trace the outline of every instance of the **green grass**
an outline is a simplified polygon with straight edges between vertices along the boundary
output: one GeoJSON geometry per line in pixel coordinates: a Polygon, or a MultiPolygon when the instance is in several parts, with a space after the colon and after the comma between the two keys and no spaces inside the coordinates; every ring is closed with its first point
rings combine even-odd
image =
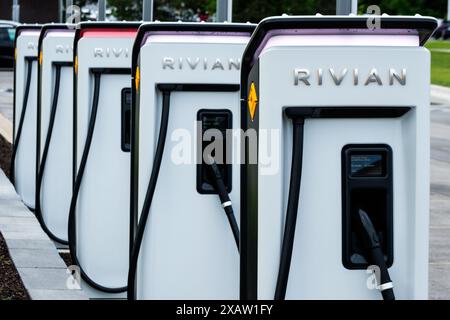
{"type": "Polygon", "coordinates": [[[450,53],[440,52],[435,52],[431,51],[431,82],[434,84],[450,87],[450,53]]]}
{"type": "Polygon", "coordinates": [[[435,51],[436,49],[441,50],[450,50],[450,41],[431,41],[426,44],[427,48],[431,50],[431,82],[434,84],[450,87],[450,52],[443,52],[435,51]]]}
{"type": "Polygon", "coordinates": [[[450,41],[443,41],[429,40],[431,41],[427,42],[425,46],[429,49],[431,50],[436,49],[449,49],[450,51],[450,41]]]}

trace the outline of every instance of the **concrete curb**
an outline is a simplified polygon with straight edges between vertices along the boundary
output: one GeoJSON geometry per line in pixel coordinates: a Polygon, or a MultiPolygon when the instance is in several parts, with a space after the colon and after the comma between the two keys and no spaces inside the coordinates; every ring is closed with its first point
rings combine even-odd
{"type": "Polygon", "coordinates": [[[67,289],[67,283],[71,282],[67,268],[61,257],[60,257],[54,244],[48,237],[41,228],[39,223],[32,212],[22,203],[14,188],[4,173],[0,169],[0,230],[7,244],[10,255],[27,290],[32,300],[86,300],[88,299],[83,290],[77,289],[73,290],[67,289]]]}
{"type": "Polygon", "coordinates": [[[441,86],[437,85],[431,85],[431,99],[432,103],[437,104],[441,104],[448,105],[450,100],[450,88],[448,87],[441,86]]]}

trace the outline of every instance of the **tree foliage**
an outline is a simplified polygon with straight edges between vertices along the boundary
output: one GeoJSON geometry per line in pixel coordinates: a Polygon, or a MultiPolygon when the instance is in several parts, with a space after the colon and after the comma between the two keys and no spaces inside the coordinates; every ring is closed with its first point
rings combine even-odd
{"type": "Polygon", "coordinates": [[[107,4],[111,9],[111,14],[119,20],[137,21],[142,20],[142,6],[143,0],[107,0],[107,4]]]}
{"type": "MultiPolygon", "coordinates": [[[[305,0],[301,1],[297,0],[233,0],[233,20],[242,22],[246,21],[257,22],[263,18],[268,16],[279,15],[284,13],[292,15],[308,15],[317,13],[333,15],[336,9],[336,1],[332,0],[305,0]]],[[[358,3],[359,14],[365,14],[369,5],[378,5],[383,13],[394,15],[412,15],[417,14],[433,16],[439,18],[444,18],[447,11],[447,0],[359,0],[358,3]]]]}
{"type": "MultiPolygon", "coordinates": [[[[284,13],[291,15],[309,15],[318,13],[331,15],[335,13],[336,1],[332,0],[233,0],[233,21],[240,22],[250,21],[255,23],[266,17],[271,16],[280,15],[284,13]]],[[[359,13],[363,14],[367,12],[367,7],[371,5],[378,5],[383,13],[394,15],[412,15],[417,14],[434,16],[443,19],[447,11],[447,0],[359,0],[358,5],[359,13]]],[[[154,0],[154,13],[155,19],[162,20],[176,20],[180,19],[185,20],[195,21],[194,16],[200,12],[205,13],[211,17],[216,12],[216,0],[154,0]]],[[[141,20],[142,14],[142,0],[107,0],[107,4],[111,8],[113,17],[114,16],[119,20],[141,20]]],[[[96,0],[74,0],[76,4],[81,6],[88,4],[96,3],[96,0]]]]}
{"type": "Polygon", "coordinates": [[[386,13],[392,15],[410,15],[419,14],[429,16],[433,16],[437,18],[444,18],[447,12],[447,8],[448,0],[358,0],[359,13],[364,13],[367,11],[367,7],[371,5],[378,5],[380,8],[382,13],[386,13]]]}
{"type": "Polygon", "coordinates": [[[242,22],[246,22],[248,21],[256,23],[262,19],[269,16],[275,16],[284,14],[295,15],[310,15],[320,13],[325,15],[330,14],[335,14],[336,6],[335,1],[329,0],[306,0],[302,1],[288,0],[233,0],[233,21],[242,22]]]}

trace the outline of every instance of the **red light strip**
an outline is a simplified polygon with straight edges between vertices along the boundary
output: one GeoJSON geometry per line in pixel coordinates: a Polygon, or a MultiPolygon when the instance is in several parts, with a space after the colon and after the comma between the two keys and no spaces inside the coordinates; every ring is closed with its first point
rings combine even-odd
{"type": "Polygon", "coordinates": [[[99,28],[95,29],[86,29],[81,31],[80,36],[81,37],[128,37],[135,38],[137,31],[137,29],[102,29],[99,28]]]}

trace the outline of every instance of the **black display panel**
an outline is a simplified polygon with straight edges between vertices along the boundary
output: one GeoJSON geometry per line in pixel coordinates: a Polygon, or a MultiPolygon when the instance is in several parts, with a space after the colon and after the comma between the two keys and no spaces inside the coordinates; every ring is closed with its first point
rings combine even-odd
{"type": "Polygon", "coordinates": [[[232,114],[230,110],[215,110],[201,109],[197,115],[197,119],[200,123],[201,129],[201,136],[197,138],[202,140],[198,142],[197,157],[202,159],[197,159],[197,191],[202,194],[212,194],[216,193],[214,184],[208,164],[204,160],[203,156],[206,148],[212,144],[215,139],[214,131],[210,131],[214,137],[209,141],[206,139],[202,139],[208,130],[220,130],[215,132],[220,134],[222,150],[215,150],[210,154],[215,160],[222,174],[222,176],[228,192],[231,192],[232,186],[232,167],[229,160],[232,155],[227,153],[231,150],[231,139],[227,139],[227,130],[232,128],[232,114]]]}
{"type": "Polygon", "coordinates": [[[384,144],[352,144],[344,146],[342,150],[342,250],[342,261],[344,266],[349,269],[365,269],[369,266],[367,256],[367,249],[362,241],[363,232],[358,215],[360,209],[365,211],[372,222],[380,240],[382,250],[385,255],[385,260],[388,267],[392,265],[394,257],[393,248],[393,166],[392,162],[393,154],[391,147],[384,144]]]}
{"type": "Polygon", "coordinates": [[[131,105],[132,101],[131,92],[131,88],[123,88],[121,94],[121,117],[122,121],[121,130],[121,147],[122,151],[126,152],[130,152],[131,148],[131,105]]]}

